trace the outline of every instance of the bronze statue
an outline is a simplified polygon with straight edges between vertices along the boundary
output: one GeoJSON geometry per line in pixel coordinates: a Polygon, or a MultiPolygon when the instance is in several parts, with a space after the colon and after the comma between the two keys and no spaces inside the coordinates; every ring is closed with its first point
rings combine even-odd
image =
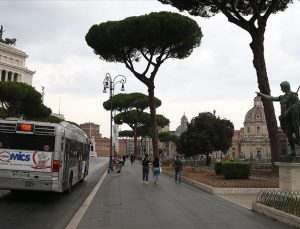
{"type": "Polygon", "coordinates": [[[16,38],[5,38],[4,43],[8,45],[15,45],[16,43],[16,38]]]}
{"type": "Polygon", "coordinates": [[[1,24],[0,33],[0,42],[3,42],[2,35],[3,37],[3,32],[5,31],[2,25],[1,24]]]}
{"type": "Polygon", "coordinates": [[[5,31],[3,27],[3,25],[1,25],[0,30],[0,42],[8,45],[15,45],[17,40],[16,38],[7,38],[3,39],[2,36],[3,38],[3,32],[5,31]]]}
{"type": "Polygon", "coordinates": [[[300,145],[299,129],[300,111],[300,102],[298,97],[298,93],[300,86],[297,91],[298,92],[293,92],[290,90],[290,86],[289,82],[285,81],[280,84],[282,90],[285,94],[275,97],[258,92],[256,92],[258,96],[271,101],[280,101],[281,113],[279,117],[280,125],[283,131],[286,135],[288,139],[289,143],[291,147],[291,152],[288,156],[296,156],[295,144],[300,145]]]}

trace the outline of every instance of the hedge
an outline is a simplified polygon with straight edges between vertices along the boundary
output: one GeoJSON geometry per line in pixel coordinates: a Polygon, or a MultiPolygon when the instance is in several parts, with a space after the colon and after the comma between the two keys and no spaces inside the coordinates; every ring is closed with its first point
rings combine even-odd
{"type": "Polygon", "coordinates": [[[215,173],[218,175],[222,174],[226,180],[235,179],[249,179],[250,171],[250,165],[246,163],[234,162],[217,162],[214,167],[215,169],[215,173]]]}

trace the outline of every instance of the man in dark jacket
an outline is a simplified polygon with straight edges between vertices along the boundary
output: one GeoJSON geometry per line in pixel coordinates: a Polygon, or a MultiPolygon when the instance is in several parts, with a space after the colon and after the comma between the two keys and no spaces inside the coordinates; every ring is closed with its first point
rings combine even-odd
{"type": "Polygon", "coordinates": [[[143,183],[147,184],[148,183],[149,171],[149,167],[150,161],[147,154],[146,153],[142,161],[142,165],[143,169],[142,167],[143,171],[142,169],[143,175],[143,183]]]}
{"type": "Polygon", "coordinates": [[[175,175],[175,182],[179,181],[180,183],[181,181],[181,177],[182,167],[182,163],[180,159],[179,155],[177,155],[175,161],[174,160],[175,175]]]}

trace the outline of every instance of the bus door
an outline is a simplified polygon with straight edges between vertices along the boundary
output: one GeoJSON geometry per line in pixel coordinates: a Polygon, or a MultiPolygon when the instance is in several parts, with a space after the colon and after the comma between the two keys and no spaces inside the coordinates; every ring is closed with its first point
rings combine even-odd
{"type": "Polygon", "coordinates": [[[78,179],[80,180],[84,178],[85,174],[84,175],[86,164],[85,165],[84,152],[84,146],[86,146],[82,143],[79,144],[78,156],[78,160],[79,164],[78,169],[78,179]]]}
{"type": "Polygon", "coordinates": [[[64,155],[63,166],[63,177],[62,181],[63,187],[67,187],[69,179],[69,163],[70,159],[71,145],[71,141],[69,139],[65,138],[64,139],[64,152],[63,157],[64,155]]]}

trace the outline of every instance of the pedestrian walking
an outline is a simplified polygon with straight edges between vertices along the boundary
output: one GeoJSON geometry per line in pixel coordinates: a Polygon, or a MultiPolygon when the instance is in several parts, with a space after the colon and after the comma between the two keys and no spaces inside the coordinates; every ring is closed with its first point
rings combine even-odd
{"type": "Polygon", "coordinates": [[[182,163],[180,159],[179,155],[177,155],[175,161],[174,161],[175,177],[175,182],[177,182],[177,181],[181,182],[182,165],[182,163]]]}
{"type": "Polygon", "coordinates": [[[153,172],[153,176],[155,185],[157,182],[158,184],[158,180],[160,173],[160,162],[158,157],[155,157],[153,163],[153,168],[152,166],[153,172]]]}
{"type": "Polygon", "coordinates": [[[123,166],[125,164],[126,160],[126,154],[123,154],[122,156],[123,162],[123,166]]]}
{"type": "Polygon", "coordinates": [[[133,165],[134,159],[135,159],[133,154],[131,154],[130,157],[131,165],[133,165]]]}
{"type": "Polygon", "coordinates": [[[148,182],[149,173],[149,169],[150,161],[148,157],[148,153],[147,155],[146,153],[142,161],[142,167],[143,179],[143,183],[147,184],[148,182]]]}

